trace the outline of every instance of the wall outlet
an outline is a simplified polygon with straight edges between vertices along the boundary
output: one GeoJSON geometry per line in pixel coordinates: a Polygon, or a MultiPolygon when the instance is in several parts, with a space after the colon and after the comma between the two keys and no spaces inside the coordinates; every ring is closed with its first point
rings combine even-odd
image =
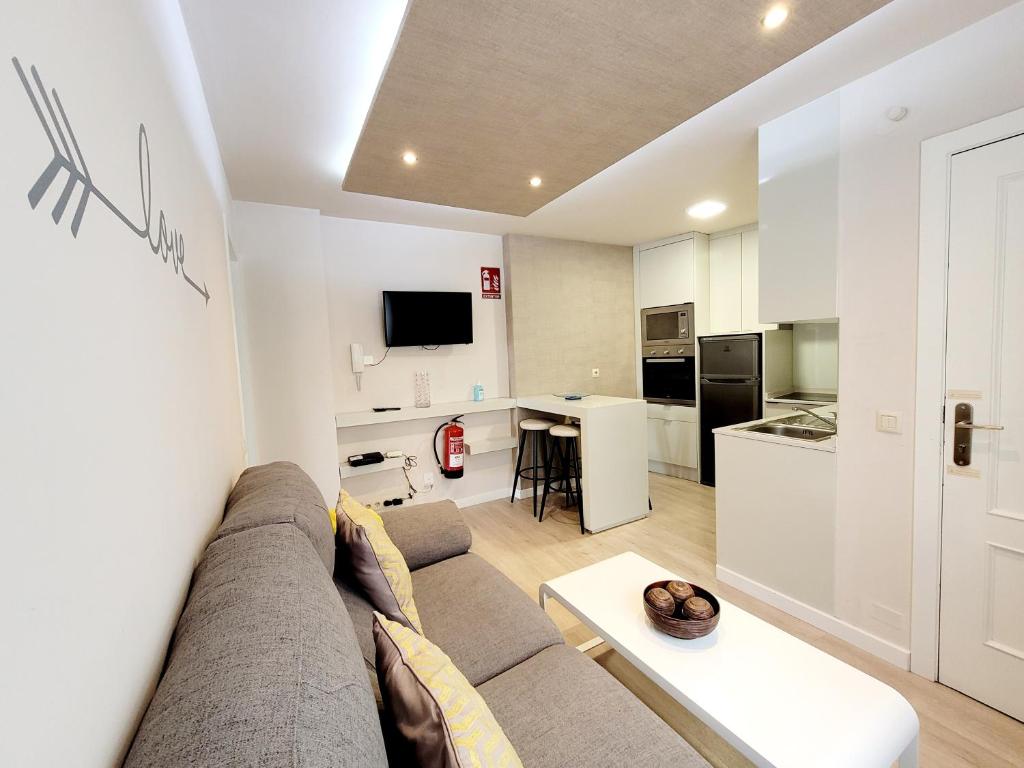
{"type": "Polygon", "coordinates": [[[424,491],[428,491],[432,489],[434,485],[435,479],[433,473],[428,472],[423,474],[422,482],[422,486],[424,491]]]}
{"type": "Polygon", "coordinates": [[[876,414],[876,431],[897,434],[902,434],[902,429],[901,424],[902,418],[899,412],[878,411],[876,414]]]}
{"type": "Polygon", "coordinates": [[[375,360],[373,355],[363,355],[363,362],[364,366],[371,366],[375,364],[375,360]]]}
{"type": "Polygon", "coordinates": [[[599,368],[592,368],[592,370],[591,374],[593,378],[596,378],[600,376],[600,372],[599,368]]]}

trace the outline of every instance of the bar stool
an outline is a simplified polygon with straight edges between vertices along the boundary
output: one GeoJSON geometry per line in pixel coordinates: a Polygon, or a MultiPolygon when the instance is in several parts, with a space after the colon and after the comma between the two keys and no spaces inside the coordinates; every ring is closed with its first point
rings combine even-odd
{"type": "Polygon", "coordinates": [[[539,470],[549,465],[548,459],[547,440],[548,431],[555,423],[546,419],[522,419],[519,424],[520,434],[518,453],[511,499],[511,503],[515,503],[515,497],[520,478],[531,481],[533,485],[533,515],[537,518],[537,481],[545,481],[545,476],[539,475],[539,470]],[[522,465],[528,436],[532,435],[532,468],[522,469],[522,465]]]}
{"type": "Polygon", "coordinates": [[[544,509],[547,497],[554,481],[559,481],[563,483],[562,489],[566,496],[566,504],[578,506],[581,533],[586,534],[584,523],[582,482],[577,441],[581,435],[580,427],[570,424],[557,424],[549,427],[549,433],[553,440],[553,449],[550,453],[545,468],[545,483],[541,503],[539,522],[543,521],[544,509]],[[553,474],[552,467],[555,454],[558,454],[560,470],[557,474],[553,474]],[[574,480],[576,488],[574,493],[573,486],[574,480]]]}

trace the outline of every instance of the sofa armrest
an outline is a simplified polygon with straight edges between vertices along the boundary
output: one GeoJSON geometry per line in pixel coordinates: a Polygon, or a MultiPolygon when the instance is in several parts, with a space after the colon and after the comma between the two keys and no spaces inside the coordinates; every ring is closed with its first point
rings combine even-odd
{"type": "Polygon", "coordinates": [[[410,570],[414,570],[468,552],[472,542],[471,532],[454,502],[446,500],[427,504],[404,506],[385,509],[381,514],[386,531],[393,542],[402,553],[410,570]]]}

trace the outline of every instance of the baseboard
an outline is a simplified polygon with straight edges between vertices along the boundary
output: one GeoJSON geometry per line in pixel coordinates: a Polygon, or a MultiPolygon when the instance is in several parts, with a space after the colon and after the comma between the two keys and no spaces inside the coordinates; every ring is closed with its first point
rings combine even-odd
{"type": "Polygon", "coordinates": [[[910,654],[909,650],[871,634],[832,615],[787,596],[773,589],[741,575],[722,566],[716,565],[716,576],[719,581],[737,589],[816,627],[825,631],[904,670],[910,670],[910,654]]]}
{"type": "Polygon", "coordinates": [[[459,499],[453,500],[460,509],[484,503],[502,499],[508,499],[510,494],[505,487],[500,489],[495,489],[459,499]]]}
{"type": "MultiPolygon", "coordinates": [[[[530,487],[525,488],[521,487],[516,492],[516,500],[531,499],[534,495],[534,489],[530,487]]],[[[537,488],[537,495],[541,495],[544,487],[539,485],[537,488]]]]}
{"type": "Polygon", "coordinates": [[[696,468],[688,467],[667,463],[655,460],[648,460],[648,467],[649,471],[655,473],[692,481],[698,481],[698,473],[696,468]]]}
{"type": "MultiPolygon", "coordinates": [[[[453,500],[460,509],[480,504],[503,499],[509,499],[510,495],[507,488],[500,488],[453,500]]],[[[516,496],[517,500],[533,498],[533,489],[529,487],[525,489],[521,488],[517,489],[516,496]]],[[[543,488],[538,486],[538,496],[543,488]]]]}

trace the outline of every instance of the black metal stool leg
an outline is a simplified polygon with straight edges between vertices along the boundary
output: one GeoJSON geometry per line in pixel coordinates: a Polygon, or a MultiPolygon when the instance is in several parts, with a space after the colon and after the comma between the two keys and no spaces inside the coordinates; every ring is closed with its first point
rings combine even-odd
{"type": "Polygon", "coordinates": [[[520,473],[522,466],[523,456],[527,435],[526,430],[521,430],[519,444],[518,453],[514,476],[514,481],[510,503],[514,504],[517,487],[520,479],[520,473]]]}
{"type": "Polygon", "coordinates": [[[532,500],[533,516],[536,518],[538,514],[537,495],[538,459],[538,433],[533,433],[532,468],[532,491],[533,489],[532,500]]]}
{"type": "Polygon", "coordinates": [[[551,451],[546,451],[547,455],[545,464],[544,487],[538,521],[543,522],[544,511],[546,502],[551,486],[552,470],[555,454],[559,452],[559,445],[557,439],[551,451]]]}

